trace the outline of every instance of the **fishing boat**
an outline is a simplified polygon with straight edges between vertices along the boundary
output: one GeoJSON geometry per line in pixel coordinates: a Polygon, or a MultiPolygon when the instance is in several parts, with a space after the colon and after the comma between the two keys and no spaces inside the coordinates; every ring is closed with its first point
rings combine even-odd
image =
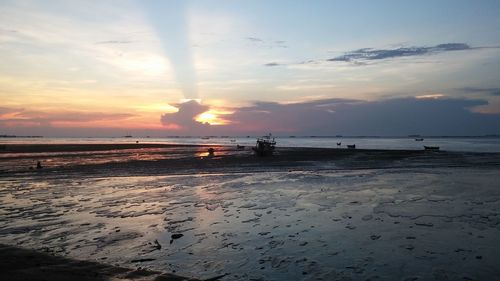
{"type": "Polygon", "coordinates": [[[259,156],[268,156],[272,155],[275,149],[275,147],[276,143],[275,138],[274,139],[270,133],[269,135],[265,136],[262,137],[257,139],[255,147],[252,147],[252,149],[258,157],[259,156]]]}
{"type": "Polygon", "coordinates": [[[415,138],[415,141],[422,141],[425,139],[423,138],[415,138]]]}
{"type": "Polygon", "coordinates": [[[246,146],[237,144],[237,149],[240,149],[241,150],[245,148],[245,147],[246,146]]]}
{"type": "Polygon", "coordinates": [[[347,148],[350,149],[355,149],[356,147],[356,145],[354,144],[350,145],[347,145],[347,148]]]}
{"type": "Polygon", "coordinates": [[[441,148],[438,146],[424,146],[424,149],[427,150],[438,150],[441,148]]]}

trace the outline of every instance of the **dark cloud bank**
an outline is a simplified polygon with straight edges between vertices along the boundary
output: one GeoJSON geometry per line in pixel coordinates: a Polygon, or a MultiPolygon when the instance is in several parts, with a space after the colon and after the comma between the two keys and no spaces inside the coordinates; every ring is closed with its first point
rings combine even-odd
{"type": "MultiPolygon", "coordinates": [[[[223,116],[230,124],[217,126],[201,123],[194,120],[195,116],[208,110],[208,106],[201,104],[194,100],[176,105],[180,111],[161,115],[161,123],[166,126],[164,130],[149,129],[97,128],[61,128],[49,126],[51,122],[60,121],[85,122],[99,120],[120,120],[130,118],[131,114],[81,113],[61,113],[57,115],[49,115],[21,110],[23,118],[0,119],[0,134],[60,136],[122,136],[126,133],[136,135],[166,136],[171,135],[261,135],[271,132],[276,135],[354,135],[403,136],[411,134],[434,135],[475,135],[500,134],[500,114],[483,114],[471,111],[473,107],[486,105],[487,101],[479,99],[461,99],[455,98],[421,99],[407,97],[374,101],[366,101],[343,99],[328,99],[297,103],[256,102],[246,107],[230,108],[234,113],[223,116]],[[7,124],[26,121],[35,122],[39,125],[27,127],[13,127],[7,124]],[[176,130],[169,129],[172,124],[180,128],[176,130]]],[[[9,108],[0,108],[0,114],[12,113],[9,108]]]]}
{"type": "Polygon", "coordinates": [[[363,101],[343,99],[327,99],[300,103],[284,104],[272,102],[256,102],[247,107],[233,108],[234,113],[223,117],[232,123],[222,126],[212,126],[194,121],[193,117],[209,108],[192,101],[180,105],[179,112],[162,115],[162,122],[166,124],[174,123],[182,127],[181,131],[188,134],[197,135],[211,134],[215,135],[226,134],[260,134],[271,132],[278,134],[311,135],[365,135],[398,136],[412,134],[435,135],[473,135],[500,134],[500,114],[483,114],[470,111],[475,106],[486,105],[488,101],[480,100],[452,99],[432,99],[398,98],[378,101],[363,101]]]}

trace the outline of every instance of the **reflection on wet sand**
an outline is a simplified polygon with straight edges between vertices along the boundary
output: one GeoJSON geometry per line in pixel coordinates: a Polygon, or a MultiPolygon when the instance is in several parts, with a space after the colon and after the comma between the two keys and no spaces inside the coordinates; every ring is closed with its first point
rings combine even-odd
{"type": "Polygon", "coordinates": [[[342,277],[355,279],[390,276],[402,279],[418,276],[427,280],[437,274],[454,279],[466,277],[483,279],[499,273],[496,266],[500,246],[497,242],[500,194],[493,186],[499,170],[482,170],[466,169],[372,170],[328,172],[291,172],[238,175],[226,174],[195,176],[86,178],[18,179],[2,179],[3,188],[0,194],[2,204],[1,211],[6,219],[1,226],[1,243],[11,243],[35,249],[47,248],[58,254],[128,266],[132,265],[202,278],[228,273],[223,280],[274,279],[290,279],[298,276],[328,279],[342,277]],[[466,259],[466,263],[449,263],[466,259]]]}
{"type": "Polygon", "coordinates": [[[99,164],[118,163],[134,161],[152,161],[174,159],[194,157],[203,158],[210,156],[222,156],[232,154],[236,149],[220,147],[216,149],[213,155],[210,155],[206,147],[194,146],[183,146],[179,147],[153,148],[121,149],[90,151],[65,151],[43,152],[12,152],[0,153],[0,160],[3,165],[2,170],[7,171],[24,171],[35,168],[39,160],[45,167],[50,168],[70,167],[80,165],[92,165],[99,164]]]}
{"type": "Polygon", "coordinates": [[[201,148],[197,149],[196,156],[200,158],[200,159],[209,158],[219,158],[225,156],[232,155],[230,154],[242,153],[239,151],[235,151],[235,149],[231,147],[232,148],[226,147],[211,147],[207,148],[201,148]]]}
{"type": "Polygon", "coordinates": [[[137,267],[201,278],[225,275],[221,280],[378,280],[468,280],[491,280],[500,274],[497,264],[499,258],[500,190],[496,188],[500,162],[497,154],[458,154],[395,151],[282,150],[273,158],[241,157],[236,150],[217,148],[213,159],[199,159],[201,153],[207,153],[207,147],[175,148],[184,151],[183,157],[156,161],[135,161],[79,166],[61,169],[49,168],[29,173],[5,173],[0,180],[0,243],[41,250],[72,258],[92,260],[125,267],[137,267]],[[326,157],[324,161],[310,161],[311,154],[316,158],[326,157]]]}

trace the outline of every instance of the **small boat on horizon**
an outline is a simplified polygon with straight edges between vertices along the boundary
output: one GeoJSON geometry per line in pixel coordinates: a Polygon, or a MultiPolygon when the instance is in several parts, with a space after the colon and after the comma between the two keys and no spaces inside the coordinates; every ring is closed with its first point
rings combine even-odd
{"type": "Polygon", "coordinates": [[[339,146],[341,145],[341,142],[337,142],[336,145],[339,146]]]}
{"type": "Polygon", "coordinates": [[[424,146],[424,149],[427,150],[438,150],[441,148],[438,146],[424,146]]]}
{"type": "Polygon", "coordinates": [[[415,138],[415,141],[422,141],[425,139],[423,138],[415,138]]]}
{"type": "Polygon", "coordinates": [[[238,149],[240,149],[241,150],[245,148],[245,146],[243,145],[239,145],[238,143],[237,148],[238,149]]]}
{"type": "Polygon", "coordinates": [[[347,145],[347,148],[350,149],[355,149],[356,147],[356,145],[354,144],[350,145],[347,145]]]}

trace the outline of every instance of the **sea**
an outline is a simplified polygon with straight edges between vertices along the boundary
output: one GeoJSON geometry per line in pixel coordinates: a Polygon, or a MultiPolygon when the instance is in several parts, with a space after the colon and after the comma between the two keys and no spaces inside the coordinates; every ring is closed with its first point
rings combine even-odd
{"type": "MultiPolygon", "coordinates": [[[[324,148],[344,148],[348,145],[355,144],[357,149],[400,149],[419,150],[424,149],[424,146],[439,146],[440,150],[466,152],[500,152],[500,136],[484,137],[424,137],[424,141],[416,141],[416,137],[319,137],[314,136],[306,137],[293,137],[289,136],[283,137],[277,136],[275,139],[277,143],[277,147],[301,147],[324,148]]],[[[240,145],[251,146],[255,144],[256,137],[250,136],[242,137],[165,137],[161,138],[139,137],[118,137],[106,138],[100,137],[66,138],[54,137],[26,138],[22,137],[8,138],[0,138],[0,144],[81,144],[122,143],[151,143],[174,144],[203,145],[240,145]]]]}

